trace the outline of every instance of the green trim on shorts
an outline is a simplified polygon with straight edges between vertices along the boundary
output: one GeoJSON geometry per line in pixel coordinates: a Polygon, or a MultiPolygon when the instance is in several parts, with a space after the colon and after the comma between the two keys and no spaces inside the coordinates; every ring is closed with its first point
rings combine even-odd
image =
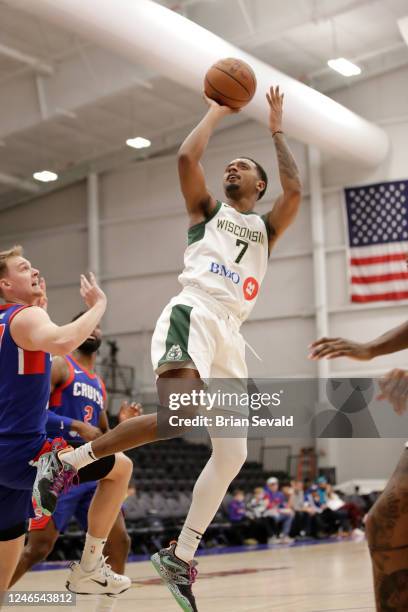
{"type": "Polygon", "coordinates": [[[168,363],[180,363],[191,360],[188,350],[188,346],[190,327],[190,320],[191,312],[193,307],[182,304],[177,304],[172,307],[169,326],[166,339],[166,347],[165,352],[158,363],[158,367],[168,363]]]}
{"type": "Polygon", "coordinates": [[[189,246],[195,242],[199,241],[204,237],[206,224],[214,218],[219,211],[221,207],[222,203],[218,200],[214,209],[208,217],[203,221],[189,228],[188,233],[188,244],[189,246]]]}

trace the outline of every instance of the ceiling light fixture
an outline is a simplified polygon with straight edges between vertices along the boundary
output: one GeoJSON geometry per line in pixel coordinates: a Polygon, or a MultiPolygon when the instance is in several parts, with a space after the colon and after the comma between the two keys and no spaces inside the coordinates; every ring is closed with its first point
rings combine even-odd
{"type": "Polygon", "coordinates": [[[134,138],[130,138],[126,140],[126,144],[131,147],[138,149],[146,148],[151,146],[151,141],[145,138],[141,137],[136,137],[134,138]]]}
{"type": "Polygon", "coordinates": [[[33,178],[39,181],[44,182],[50,182],[55,181],[58,179],[58,175],[55,173],[51,171],[45,170],[37,172],[33,172],[33,178]]]}
{"type": "Polygon", "coordinates": [[[330,68],[347,77],[354,76],[361,74],[361,68],[345,58],[340,57],[335,59],[330,59],[327,63],[330,68]]]}

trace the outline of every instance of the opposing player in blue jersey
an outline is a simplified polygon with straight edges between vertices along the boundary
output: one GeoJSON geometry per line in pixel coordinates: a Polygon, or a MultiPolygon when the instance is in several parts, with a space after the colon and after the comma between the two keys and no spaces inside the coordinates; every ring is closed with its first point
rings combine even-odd
{"type": "MultiPolygon", "coordinates": [[[[92,274],[89,279],[82,275],[80,292],[89,310],[75,321],[59,327],[53,323],[44,309],[38,305],[44,297],[38,270],[25,258],[21,246],[0,253],[0,295],[7,303],[0,306],[0,592],[6,591],[13,575],[23,547],[27,518],[33,518],[32,493],[37,471],[33,465],[47,446],[46,426],[51,374],[51,354],[64,355],[74,350],[88,338],[99,322],[106,309],[106,298],[92,274]]],[[[132,468],[131,462],[123,455],[109,457],[95,470],[79,473],[80,482],[102,478],[90,508],[87,537],[81,563],[72,569],[70,579],[74,590],[86,593],[118,593],[130,587],[130,580],[111,571],[102,555],[103,547],[125,496],[132,468]]],[[[71,479],[67,470],[56,480],[53,492],[57,495],[71,479]]]]}
{"type": "MultiPolygon", "coordinates": [[[[101,329],[98,325],[87,340],[70,355],[53,357],[51,374],[51,392],[47,428],[47,435],[51,438],[61,436],[72,445],[94,439],[109,429],[107,415],[105,410],[106,394],[104,382],[95,372],[95,365],[97,353],[102,341],[101,329]]],[[[90,481],[74,487],[59,497],[56,509],[52,516],[40,516],[30,520],[28,540],[13,577],[10,586],[16,582],[35,564],[45,559],[52,550],[60,533],[64,532],[70,520],[74,515],[86,533],[88,511],[98,483],[90,481]]],[[[120,512],[112,528],[103,552],[113,570],[123,575],[130,545],[130,539],[127,533],[122,513],[120,512]]],[[[138,416],[141,412],[141,406],[124,402],[120,410],[120,415],[138,416]]],[[[74,321],[84,313],[75,316],[74,321]]]]}

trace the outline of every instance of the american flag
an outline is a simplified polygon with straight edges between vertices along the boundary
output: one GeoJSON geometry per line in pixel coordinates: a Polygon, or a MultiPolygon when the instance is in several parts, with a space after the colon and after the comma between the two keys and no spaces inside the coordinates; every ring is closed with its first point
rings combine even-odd
{"type": "Polygon", "coordinates": [[[351,298],[352,302],[364,303],[378,301],[404,300],[408,298],[408,273],[405,260],[408,253],[408,180],[381,183],[345,189],[350,252],[350,264],[351,298]]]}

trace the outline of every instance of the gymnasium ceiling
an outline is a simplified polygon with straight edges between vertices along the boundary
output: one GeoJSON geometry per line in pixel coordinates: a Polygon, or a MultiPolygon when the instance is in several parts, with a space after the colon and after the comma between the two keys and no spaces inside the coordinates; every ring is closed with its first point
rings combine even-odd
{"type": "MultiPolygon", "coordinates": [[[[199,96],[138,64],[128,62],[108,51],[42,20],[33,18],[0,1],[0,209],[12,206],[42,191],[54,189],[86,176],[90,169],[105,170],[132,160],[172,150],[202,114],[203,106],[199,96]],[[33,172],[44,169],[58,172],[60,179],[50,186],[42,186],[32,179],[33,172]],[[141,135],[152,140],[152,148],[137,151],[126,146],[125,139],[141,135]]],[[[397,20],[408,14],[408,0],[222,0],[159,0],[161,4],[185,16],[286,73],[328,94],[350,82],[371,77],[408,64],[408,49],[398,30],[397,20]],[[343,55],[363,68],[361,76],[346,79],[327,67],[327,59],[343,55]]]]}

